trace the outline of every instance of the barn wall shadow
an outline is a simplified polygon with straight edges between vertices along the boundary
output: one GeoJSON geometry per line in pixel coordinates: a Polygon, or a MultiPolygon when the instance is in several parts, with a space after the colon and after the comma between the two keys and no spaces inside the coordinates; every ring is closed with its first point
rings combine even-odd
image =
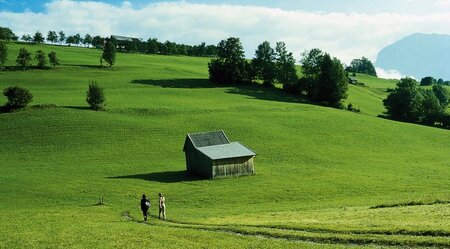
{"type": "Polygon", "coordinates": [[[189,174],[185,171],[169,171],[167,172],[156,172],[145,174],[140,174],[120,176],[106,177],[109,179],[139,179],[148,181],[152,181],[166,183],[172,183],[181,182],[196,181],[203,180],[207,179],[196,175],[189,174]]]}

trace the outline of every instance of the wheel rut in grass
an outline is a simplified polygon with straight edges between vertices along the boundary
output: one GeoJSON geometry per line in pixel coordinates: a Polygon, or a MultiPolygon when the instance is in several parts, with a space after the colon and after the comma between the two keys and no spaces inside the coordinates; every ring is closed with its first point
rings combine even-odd
{"type": "MultiPolygon", "coordinates": [[[[306,242],[310,242],[322,244],[361,245],[373,245],[399,247],[397,246],[418,247],[450,248],[450,235],[446,232],[442,232],[439,236],[427,231],[420,232],[404,231],[361,231],[341,231],[321,229],[307,229],[270,226],[234,225],[215,225],[196,223],[187,223],[168,220],[165,224],[178,228],[217,232],[221,232],[233,234],[239,236],[247,236],[270,239],[279,239],[291,241],[306,242]]],[[[130,216],[129,212],[123,212],[123,216],[127,220],[143,224],[155,226],[159,226],[162,224],[154,223],[148,223],[134,218],[130,216]]]]}

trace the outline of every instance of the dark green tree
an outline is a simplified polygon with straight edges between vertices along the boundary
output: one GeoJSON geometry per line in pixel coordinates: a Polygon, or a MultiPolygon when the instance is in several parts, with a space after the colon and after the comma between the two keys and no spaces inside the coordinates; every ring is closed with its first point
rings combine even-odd
{"type": "Polygon", "coordinates": [[[16,59],[17,66],[19,66],[24,70],[29,66],[32,59],[31,54],[27,49],[23,48],[22,47],[19,51],[18,55],[16,59]]]}
{"type": "Polygon", "coordinates": [[[147,41],[147,53],[153,54],[157,54],[159,51],[159,43],[157,39],[155,38],[149,38],[147,41]]]}
{"type": "Polygon", "coordinates": [[[98,36],[93,37],[92,41],[92,45],[96,48],[100,48],[103,47],[104,42],[104,38],[101,38],[103,37],[96,35],[98,36]]]}
{"type": "Polygon", "coordinates": [[[49,31],[47,35],[47,41],[51,42],[52,43],[56,43],[58,40],[58,36],[56,32],[54,31],[49,31]]]}
{"type": "Polygon", "coordinates": [[[444,87],[441,85],[433,85],[432,90],[436,97],[439,101],[440,106],[441,106],[444,113],[450,103],[450,94],[448,90],[444,87]]]}
{"type": "Polygon", "coordinates": [[[425,77],[421,79],[420,84],[422,86],[428,86],[432,85],[436,83],[436,79],[430,76],[426,77],[425,77]]]}
{"type": "Polygon", "coordinates": [[[16,86],[14,87],[9,87],[4,89],[3,92],[4,96],[6,96],[8,100],[7,104],[6,102],[6,107],[9,109],[18,109],[26,107],[32,100],[33,98],[32,94],[26,89],[16,86]]]}
{"type": "Polygon", "coordinates": [[[92,44],[93,40],[92,36],[90,34],[86,34],[84,37],[83,42],[84,45],[88,47],[92,44]]]}
{"type": "Polygon", "coordinates": [[[320,64],[320,71],[318,83],[318,94],[315,100],[321,102],[327,102],[329,106],[341,107],[341,101],[347,98],[348,84],[347,77],[341,62],[335,58],[331,58],[330,54],[325,53],[320,64]]]}
{"type": "Polygon", "coordinates": [[[55,68],[58,65],[60,65],[59,59],[57,57],[56,52],[53,51],[48,54],[48,55],[51,66],[52,64],[55,68]]]}
{"type": "Polygon", "coordinates": [[[362,73],[370,75],[377,77],[377,74],[372,62],[368,59],[364,57],[360,58],[362,59],[356,59],[352,60],[350,66],[349,66],[345,69],[349,72],[362,73]]]}
{"type": "Polygon", "coordinates": [[[239,38],[231,37],[227,39],[220,41],[217,47],[217,58],[212,59],[208,65],[209,75],[210,80],[215,82],[231,84],[239,84],[243,83],[250,82],[252,78],[251,72],[251,67],[249,63],[245,60],[243,48],[239,38]]]}
{"type": "Polygon", "coordinates": [[[419,88],[417,81],[411,78],[403,78],[397,84],[396,88],[382,101],[387,110],[388,115],[395,119],[415,122],[420,121],[422,114],[422,103],[423,95],[419,88]]]}
{"type": "Polygon", "coordinates": [[[76,43],[75,38],[74,36],[68,36],[66,40],[66,43],[69,44],[70,47],[70,44],[75,44],[76,43]]]}
{"type": "Polygon", "coordinates": [[[295,60],[292,53],[288,52],[286,46],[284,42],[276,42],[275,54],[276,74],[276,79],[279,83],[283,84],[283,89],[290,92],[297,93],[298,95],[299,91],[297,86],[298,78],[297,71],[295,65],[295,60]]]}
{"type": "Polygon", "coordinates": [[[89,85],[88,89],[86,92],[87,96],[86,97],[86,101],[89,105],[92,110],[99,110],[104,108],[106,99],[105,96],[103,88],[101,88],[95,81],[91,81],[89,85]]]}
{"type": "Polygon", "coordinates": [[[429,89],[425,90],[421,89],[420,90],[423,96],[422,98],[421,107],[421,122],[428,124],[433,124],[440,119],[445,112],[442,108],[438,99],[433,91],[429,89]]]}
{"type": "Polygon", "coordinates": [[[33,42],[39,44],[44,42],[44,38],[42,34],[42,32],[41,34],[38,30],[33,37],[33,42]]]}
{"type": "Polygon", "coordinates": [[[7,59],[8,53],[8,48],[5,42],[1,41],[0,42],[0,70],[2,70],[3,69],[7,59]]]}
{"type": "Polygon", "coordinates": [[[273,86],[276,76],[275,53],[274,49],[270,45],[269,41],[266,41],[260,44],[255,52],[255,57],[252,61],[252,66],[255,72],[255,76],[259,79],[263,81],[263,85],[268,87],[273,86]]]}
{"type": "Polygon", "coordinates": [[[78,46],[82,41],[81,35],[78,33],[77,34],[73,36],[73,43],[77,45],[78,46]]]}
{"type": "Polygon", "coordinates": [[[34,39],[30,36],[31,35],[26,34],[22,35],[21,39],[26,42],[30,42],[34,39]]]}
{"type": "Polygon", "coordinates": [[[47,62],[46,56],[44,52],[45,51],[39,50],[37,52],[36,50],[35,58],[37,61],[37,66],[40,68],[45,68],[45,66],[47,62]]]}
{"type": "Polygon", "coordinates": [[[319,49],[316,48],[309,51],[302,52],[302,57],[300,61],[302,69],[303,76],[299,80],[298,85],[300,93],[305,94],[309,99],[314,100],[318,98],[319,91],[319,87],[318,82],[321,71],[321,63],[325,54],[319,49]]]}
{"type": "Polygon", "coordinates": [[[108,63],[111,68],[114,64],[116,59],[116,45],[113,40],[109,39],[107,39],[104,46],[103,51],[102,57],[101,58],[108,63]]]}
{"type": "Polygon", "coordinates": [[[0,27],[0,40],[7,41],[17,41],[18,39],[18,38],[10,28],[4,27],[0,27]]]}
{"type": "Polygon", "coordinates": [[[61,44],[65,42],[66,40],[66,36],[64,32],[62,31],[60,31],[58,32],[59,36],[59,41],[61,44]]]}

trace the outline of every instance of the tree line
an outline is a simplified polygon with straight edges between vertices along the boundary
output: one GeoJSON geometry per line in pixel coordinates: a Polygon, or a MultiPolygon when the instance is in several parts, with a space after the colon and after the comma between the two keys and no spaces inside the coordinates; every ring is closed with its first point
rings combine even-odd
{"type": "Polygon", "coordinates": [[[250,61],[245,59],[243,48],[239,38],[231,37],[227,39],[220,41],[217,47],[217,57],[211,60],[208,65],[209,77],[211,81],[226,84],[244,84],[254,82],[262,82],[262,86],[271,87],[277,84],[282,84],[284,90],[288,92],[302,96],[312,101],[335,107],[342,107],[342,101],[347,98],[348,83],[347,76],[342,63],[337,59],[324,52],[319,49],[314,49],[304,52],[300,61],[302,72],[302,78],[298,76],[294,58],[292,53],[288,51],[284,42],[277,42],[273,49],[268,41],[261,43],[255,51],[255,57],[250,61]]]}
{"type": "Polygon", "coordinates": [[[419,84],[415,79],[409,78],[403,78],[398,82],[396,88],[382,101],[387,110],[387,114],[392,118],[398,120],[441,127],[450,129],[450,114],[446,112],[450,102],[450,92],[441,84],[433,84],[431,89],[421,88],[419,84]]]}
{"type": "MultiPolygon", "coordinates": [[[[20,40],[25,42],[39,44],[46,42],[53,44],[61,44],[80,46],[99,48],[103,48],[106,40],[114,40],[119,52],[126,52],[152,54],[175,55],[180,55],[204,57],[212,57],[217,55],[217,47],[214,45],[207,45],[203,42],[197,45],[190,45],[168,41],[162,42],[155,38],[150,38],[146,41],[137,38],[117,39],[113,36],[107,37],[102,37],[98,35],[94,36],[87,34],[83,36],[78,33],[74,35],[66,35],[64,31],[48,31],[46,38],[41,32],[37,31],[34,35],[24,34],[20,37],[20,40]]],[[[0,40],[11,41],[19,41],[19,38],[10,28],[0,27],[0,40]]]]}

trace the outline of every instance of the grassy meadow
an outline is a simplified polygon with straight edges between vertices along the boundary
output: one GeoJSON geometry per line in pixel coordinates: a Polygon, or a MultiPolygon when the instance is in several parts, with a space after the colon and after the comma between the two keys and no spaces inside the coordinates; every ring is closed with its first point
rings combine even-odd
{"type": "MultiPolygon", "coordinates": [[[[117,54],[117,64],[110,68],[98,68],[101,51],[94,49],[40,45],[9,44],[8,70],[0,72],[0,88],[17,85],[30,89],[34,97],[30,107],[22,111],[0,114],[0,225],[0,248],[139,248],[146,247],[187,248],[311,248],[450,247],[450,132],[446,130],[377,118],[384,110],[381,100],[386,96],[385,88],[394,88],[396,82],[358,74],[358,80],[367,87],[350,86],[348,102],[361,109],[361,114],[309,104],[278,89],[268,89],[255,86],[221,86],[208,82],[207,58],[128,54],[117,54]],[[207,180],[185,175],[185,157],[182,150],[186,133],[223,129],[231,140],[240,142],[256,151],[255,176],[215,180],[207,180]],[[33,52],[39,49],[56,52],[61,61],[61,66],[45,70],[33,69],[23,71],[14,69],[16,54],[22,46],[33,52]],[[106,111],[97,112],[86,109],[85,92],[91,80],[104,87],[107,100],[106,111]],[[143,192],[151,197],[150,220],[144,224],[138,202],[143,192]],[[157,220],[157,192],[165,193],[167,203],[167,222],[157,220]],[[99,197],[104,197],[106,205],[97,205],[99,197]]],[[[7,101],[1,95],[0,104],[7,101]]]]}

